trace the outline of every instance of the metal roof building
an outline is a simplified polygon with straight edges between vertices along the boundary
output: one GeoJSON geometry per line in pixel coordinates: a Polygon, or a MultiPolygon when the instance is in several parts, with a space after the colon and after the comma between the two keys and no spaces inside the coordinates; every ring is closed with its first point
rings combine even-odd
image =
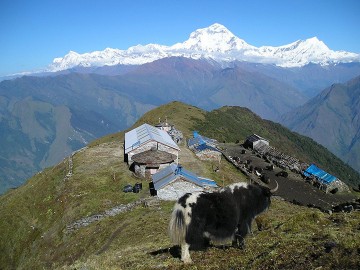
{"type": "Polygon", "coordinates": [[[194,151],[197,152],[206,151],[204,150],[209,150],[218,152],[220,151],[216,148],[212,146],[205,144],[200,144],[202,145],[198,145],[194,147],[194,151]]]}
{"type": "Polygon", "coordinates": [[[194,131],[193,134],[194,137],[189,139],[188,142],[188,146],[196,155],[199,159],[204,160],[212,160],[220,162],[222,153],[216,148],[217,143],[218,144],[217,140],[211,139],[201,135],[196,131],[194,131]]]}
{"type": "Polygon", "coordinates": [[[250,147],[255,150],[260,150],[267,151],[263,149],[265,148],[266,149],[269,145],[269,140],[266,139],[256,134],[252,134],[252,135],[246,138],[244,145],[246,147],[250,147]]]}
{"type": "Polygon", "coordinates": [[[152,176],[153,186],[157,192],[157,196],[161,199],[168,200],[175,200],[179,198],[186,193],[199,191],[203,191],[205,189],[216,188],[217,186],[216,182],[212,180],[199,177],[195,174],[183,168],[181,165],[171,164],[162,170],[153,175],[152,176]]]}
{"type": "Polygon", "coordinates": [[[304,175],[307,176],[311,176],[311,175],[315,176],[318,180],[319,181],[324,184],[329,184],[337,179],[336,177],[324,171],[313,164],[312,164],[304,171],[304,175]]]}
{"type": "Polygon", "coordinates": [[[180,149],[176,143],[175,143],[167,132],[159,129],[148,124],[144,124],[126,133],[125,134],[125,154],[130,152],[144,144],[150,141],[155,141],[175,149],[179,151],[180,149]]]}

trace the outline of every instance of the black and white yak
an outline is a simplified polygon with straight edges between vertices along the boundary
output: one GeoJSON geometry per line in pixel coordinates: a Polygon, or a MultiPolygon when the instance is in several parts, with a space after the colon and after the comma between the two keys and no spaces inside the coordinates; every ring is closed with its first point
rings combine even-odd
{"type": "Polygon", "coordinates": [[[174,207],[169,227],[170,238],[175,245],[181,246],[181,260],[185,263],[190,263],[192,262],[188,248],[197,249],[204,248],[209,244],[210,240],[216,243],[223,243],[232,240],[233,246],[243,248],[245,235],[251,230],[251,223],[256,216],[266,210],[270,205],[270,197],[278,188],[277,182],[275,188],[271,190],[267,187],[244,183],[235,183],[216,192],[208,193],[203,192],[191,193],[187,193],[178,200],[174,207]]]}

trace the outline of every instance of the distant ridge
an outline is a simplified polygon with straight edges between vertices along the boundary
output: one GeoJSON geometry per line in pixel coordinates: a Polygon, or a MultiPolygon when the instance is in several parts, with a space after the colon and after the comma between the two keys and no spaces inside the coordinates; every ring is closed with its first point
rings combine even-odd
{"type": "Polygon", "coordinates": [[[360,172],[360,86],[360,75],[344,84],[334,84],[324,90],[318,95],[303,105],[284,115],[281,121],[292,130],[309,137],[328,148],[332,152],[355,169],[360,172]]]}

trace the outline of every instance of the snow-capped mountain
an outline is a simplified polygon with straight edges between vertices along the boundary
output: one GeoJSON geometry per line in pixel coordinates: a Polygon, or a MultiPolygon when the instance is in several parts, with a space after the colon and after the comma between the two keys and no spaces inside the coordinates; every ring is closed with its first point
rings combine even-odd
{"type": "Polygon", "coordinates": [[[108,48],[102,51],[97,51],[81,54],[71,51],[62,58],[55,58],[47,71],[57,71],[64,70],[78,66],[90,67],[93,66],[109,66],[121,64],[130,65],[139,65],[155,61],[166,57],[177,56],[181,56],[194,59],[198,59],[202,58],[214,60],[218,62],[245,61],[259,63],[266,63],[273,64],[284,67],[300,67],[310,63],[325,65],[332,63],[354,62],[360,62],[360,54],[342,51],[334,51],[330,49],[321,41],[316,37],[305,40],[299,40],[287,45],[276,47],[268,46],[256,47],[246,43],[245,41],[237,37],[221,24],[216,23],[206,28],[199,29],[191,33],[189,39],[181,43],[174,44],[173,46],[167,46],[155,44],[139,45],[131,47],[126,50],[114,49],[108,48]]]}

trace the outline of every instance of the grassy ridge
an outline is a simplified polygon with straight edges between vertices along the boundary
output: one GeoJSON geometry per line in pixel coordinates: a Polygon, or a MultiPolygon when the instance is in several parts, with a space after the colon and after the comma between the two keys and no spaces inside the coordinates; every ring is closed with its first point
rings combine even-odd
{"type": "MultiPolygon", "coordinates": [[[[289,204],[280,200],[274,200],[270,210],[257,221],[264,229],[258,232],[255,222],[253,226],[254,234],[247,237],[247,250],[211,248],[206,251],[193,252],[194,265],[184,267],[177,257],[176,252],[167,235],[167,229],[173,202],[161,202],[159,206],[147,208],[140,204],[132,210],[112,217],[108,217],[72,232],[67,230],[67,225],[85,217],[101,213],[115,206],[134,202],[149,195],[149,191],[145,180],[143,184],[144,190],[137,194],[122,193],[122,187],[128,183],[133,184],[140,180],[131,174],[123,160],[122,142],[125,134],[122,132],[99,139],[73,156],[73,175],[65,181],[65,177],[69,170],[69,159],[64,159],[61,163],[34,176],[24,185],[0,197],[0,269],[231,269],[265,269],[288,268],[299,269],[322,267],[327,269],[341,268],[345,265],[348,269],[356,269],[360,266],[359,253],[360,247],[359,212],[326,215],[316,210],[289,204]],[[325,250],[327,245],[333,245],[330,251],[325,250]]],[[[144,122],[156,124],[159,117],[175,124],[186,136],[190,136],[193,129],[201,130],[201,121],[208,121],[208,113],[185,104],[174,102],[147,113],[137,124],[144,122]]],[[[180,159],[184,167],[206,177],[214,179],[221,185],[246,180],[235,168],[223,160],[220,166],[220,172],[216,173],[212,170],[214,163],[200,161],[186,148],[185,144],[181,144],[180,159]]],[[[232,131],[228,126],[228,130],[219,129],[218,133],[232,131]]],[[[217,135],[218,139],[225,138],[217,135]]]]}
{"type": "Polygon", "coordinates": [[[164,201],[159,207],[149,209],[140,207],[128,214],[119,216],[102,222],[96,226],[90,226],[87,230],[90,235],[94,233],[99,234],[111,228],[113,229],[96,237],[98,238],[105,237],[99,250],[88,256],[83,256],[71,265],[59,267],[62,269],[186,269],[314,269],[318,267],[322,269],[357,269],[360,263],[357,250],[360,246],[359,232],[354,231],[360,218],[359,213],[326,215],[316,210],[289,204],[275,199],[269,211],[258,219],[258,223],[264,226],[263,231],[258,231],[255,222],[252,227],[253,233],[247,236],[245,250],[230,248],[223,249],[219,246],[212,247],[204,251],[191,251],[191,255],[194,261],[193,265],[183,265],[179,259],[179,251],[172,246],[167,235],[167,228],[173,203],[164,201]],[[335,245],[328,251],[327,246],[335,245]]]}
{"type": "Polygon", "coordinates": [[[248,109],[239,107],[224,107],[207,113],[204,120],[199,120],[194,127],[198,129],[203,135],[215,138],[221,141],[231,142],[242,141],[248,136],[254,133],[270,140],[270,145],[274,146],[283,152],[304,161],[308,163],[314,163],[330,173],[336,176],[346,183],[356,187],[360,184],[360,175],[353,169],[327,150],[327,149],[309,138],[290,131],[290,130],[276,123],[262,119],[248,109]]]}

